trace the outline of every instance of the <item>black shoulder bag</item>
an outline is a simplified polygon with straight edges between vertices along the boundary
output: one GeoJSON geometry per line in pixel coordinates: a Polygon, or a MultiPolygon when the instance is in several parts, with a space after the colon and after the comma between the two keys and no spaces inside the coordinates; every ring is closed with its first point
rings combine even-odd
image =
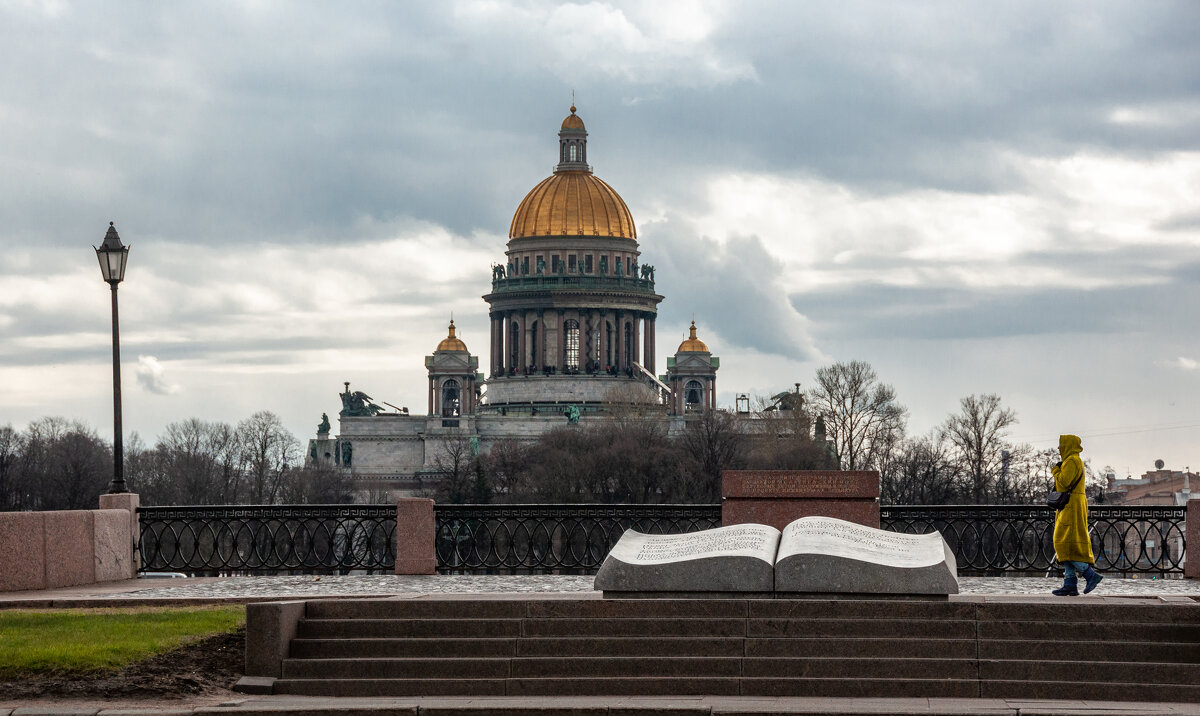
{"type": "Polygon", "coordinates": [[[1068,505],[1071,493],[1083,477],[1083,473],[1070,484],[1065,492],[1051,491],[1046,494],[1045,500],[1047,505],[1059,512],[1068,505]]]}

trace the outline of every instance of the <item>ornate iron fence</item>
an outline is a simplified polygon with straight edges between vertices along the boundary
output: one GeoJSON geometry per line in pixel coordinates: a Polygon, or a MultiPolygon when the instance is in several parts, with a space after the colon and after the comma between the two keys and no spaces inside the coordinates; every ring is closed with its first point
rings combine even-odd
{"type": "Polygon", "coordinates": [[[721,526],[721,505],[616,505],[578,504],[574,505],[437,505],[435,510],[437,569],[443,573],[590,573],[596,571],[609,551],[626,529],[632,528],[644,533],[662,534],[691,532],[721,526]]]}
{"type": "MultiPolygon", "coordinates": [[[[1003,506],[972,505],[968,506],[885,506],[880,509],[882,528],[899,532],[920,533],[935,529],[941,532],[954,551],[960,574],[1010,574],[1017,573],[1044,574],[1054,566],[1053,532],[1055,512],[1048,507],[1021,505],[1003,506]]],[[[1089,506],[1090,530],[1097,569],[1125,573],[1182,573],[1185,547],[1185,506],[1107,506],[1089,506]]]]}
{"type": "Polygon", "coordinates": [[[352,571],[391,572],[395,563],[396,506],[392,505],[296,505],[288,506],[221,506],[147,507],[139,508],[141,572],[181,572],[196,576],[230,574],[345,573],[352,571]]]}
{"type": "MultiPolygon", "coordinates": [[[[297,506],[227,506],[147,507],[139,509],[141,570],[183,572],[191,575],[392,572],[395,562],[396,507],[389,505],[301,505],[297,506]]],[[[626,528],[648,533],[683,533],[720,526],[721,505],[576,505],[436,505],[435,512],[437,569],[444,573],[593,573],[626,528]]],[[[911,534],[939,529],[954,550],[960,575],[1043,574],[1053,567],[1053,510],[1038,506],[885,506],[880,509],[883,528],[911,534]]],[[[1168,506],[1091,506],[1090,511],[1092,542],[1098,568],[1113,573],[1182,574],[1185,550],[1185,508],[1168,506]]]]}

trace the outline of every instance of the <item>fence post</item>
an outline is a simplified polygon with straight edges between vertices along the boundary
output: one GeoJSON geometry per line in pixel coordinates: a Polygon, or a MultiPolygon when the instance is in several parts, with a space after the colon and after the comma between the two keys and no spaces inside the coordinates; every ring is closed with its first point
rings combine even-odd
{"type": "Polygon", "coordinates": [[[436,574],[436,538],[433,500],[421,498],[399,498],[397,506],[396,544],[395,574],[436,574]]]}
{"type": "Polygon", "coordinates": [[[1184,572],[1185,578],[1200,579],[1200,499],[1190,499],[1187,503],[1185,517],[1184,572]]]}
{"type": "Polygon", "coordinates": [[[129,565],[128,574],[125,578],[132,578],[136,577],[140,568],[140,552],[138,545],[140,538],[140,526],[138,514],[138,509],[140,505],[140,496],[136,493],[102,494],[99,499],[99,505],[101,510],[114,509],[128,510],[129,518],[129,537],[128,542],[130,550],[126,564],[129,565]]]}

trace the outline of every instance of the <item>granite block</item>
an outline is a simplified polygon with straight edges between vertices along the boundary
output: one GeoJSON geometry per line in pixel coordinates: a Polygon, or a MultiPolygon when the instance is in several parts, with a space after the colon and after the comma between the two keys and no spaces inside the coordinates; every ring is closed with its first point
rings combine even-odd
{"type": "Polygon", "coordinates": [[[17,591],[45,589],[45,579],[44,512],[0,512],[0,591],[17,591]]]}
{"type": "MultiPolygon", "coordinates": [[[[1200,545],[1200,499],[1190,499],[1187,503],[1185,519],[1185,545],[1200,545]]],[[[1184,569],[1185,578],[1194,579],[1200,579],[1200,549],[1190,549],[1186,554],[1184,569]]]]}
{"type": "Polygon", "coordinates": [[[88,510],[45,511],[45,560],[46,588],[53,588],[95,583],[95,553],[94,546],[95,532],[93,512],[88,510]]]}
{"type": "Polygon", "coordinates": [[[395,574],[436,574],[436,567],[434,501],[430,499],[418,498],[400,498],[397,505],[397,518],[395,574]]]}
{"type": "Polygon", "coordinates": [[[246,640],[245,675],[280,678],[283,660],[287,658],[291,639],[296,636],[299,622],[304,615],[305,601],[300,601],[252,603],[246,604],[246,640]]]}
{"type": "Polygon", "coordinates": [[[129,512],[119,509],[104,509],[93,511],[94,525],[94,581],[103,582],[130,579],[136,577],[136,569],[134,565],[134,539],[130,531],[129,512]]]}

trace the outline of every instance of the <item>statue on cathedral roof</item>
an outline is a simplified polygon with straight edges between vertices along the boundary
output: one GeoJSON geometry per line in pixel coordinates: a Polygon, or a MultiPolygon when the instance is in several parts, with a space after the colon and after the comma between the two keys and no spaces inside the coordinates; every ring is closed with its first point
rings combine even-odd
{"type": "Polygon", "coordinates": [[[331,425],[327,413],[322,412],[322,419],[319,425],[317,430],[318,434],[327,434],[331,429],[331,425]]]}
{"type": "Polygon", "coordinates": [[[340,416],[374,416],[385,409],[371,402],[371,397],[361,391],[350,392],[349,382],[345,382],[345,392],[339,394],[342,400],[343,408],[340,412],[340,416]]]}

